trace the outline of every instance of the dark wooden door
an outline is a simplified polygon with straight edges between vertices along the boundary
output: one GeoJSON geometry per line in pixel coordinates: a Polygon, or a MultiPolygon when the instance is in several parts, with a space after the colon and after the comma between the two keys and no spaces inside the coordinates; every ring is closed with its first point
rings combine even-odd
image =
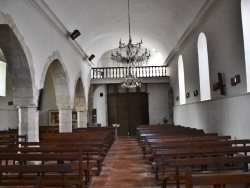
{"type": "Polygon", "coordinates": [[[108,97],[108,121],[109,125],[116,124],[120,124],[120,127],[118,129],[118,135],[123,136],[127,136],[128,134],[132,136],[136,135],[136,129],[137,125],[144,124],[148,124],[149,120],[148,107],[148,94],[146,93],[141,93],[137,92],[139,93],[125,93],[109,94],[108,97]]]}
{"type": "Polygon", "coordinates": [[[147,125],[148,123],[149,125],[149,112],[148,108],[149,110],[148,103],[148,94],[146,93],[142,93],[140,96],[140,102],[141,106],[140,104],[141,113],[140,111],[141,115],[141,124],[147,125]]]}
{"type": "Polygon", "coordinates": [[[118,129],[118,135],[120,135],[124,136],[128,134],[128,129],[129,125],[128,118],[129,120],[127,105],[127,98],[126,94],[119,94],[121,95],[116,95],[117,101],[117,106],[116,110],[117,112],[117,116],[116,118],[119,125],[120,123],[120,127],[118,129]]]}
{"type": "Polygon", "coordinates": [[[117,123],[116,107],[116,95],[108,95],[108,122],[110,122],[109,126],[110,125],[117,123]]]}
{"type": "Polygon", "coordinates": [[[136,131],[136,129],[137,125],[141,124],[140,118],[141,120],[140,107],[140,95],[138,94],[131,94],[131,93],[127,95],[127,107],[129,116],[128,120],[129,124],[128,131],[129,135],[135,135],[136,131]]]}

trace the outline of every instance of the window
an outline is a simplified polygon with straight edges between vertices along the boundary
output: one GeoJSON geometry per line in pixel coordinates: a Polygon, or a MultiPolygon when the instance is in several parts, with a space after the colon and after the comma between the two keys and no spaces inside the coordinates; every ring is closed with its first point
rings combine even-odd
{"type": "Polygon", "coordinates": [[[198,40],[198,60],[199,70],[200,88],[200,93],[201,101],[212,99],[211,98],[210,82],[209,69],[208,57],[207,42],[206,37],[204,33],[200,33],[198,40]]]}
{"type": "Polygon", "coordinates": [[[250,22],[249,24],[250,16],[250,1],[248,0],[242,0],[241,3],[242,22],[243,28],[244,47],[245,51],[245,56],[246,70],[247,88],[247,92],[250,92],[250,22]]]}
{"type": "Polygon", "coordinates": [[[181,104],[185,104],[186,102],[185,88],[185,84],[184,69],[183,60],[182,55],[180,55],[178,61],[178,71],[179,87],[180,103],[181,104]]]}
{"type": "Polygon", "coordinates": [[[0,60],[0,96],[6,96],[6,63],[5,63],[0,60]]]}

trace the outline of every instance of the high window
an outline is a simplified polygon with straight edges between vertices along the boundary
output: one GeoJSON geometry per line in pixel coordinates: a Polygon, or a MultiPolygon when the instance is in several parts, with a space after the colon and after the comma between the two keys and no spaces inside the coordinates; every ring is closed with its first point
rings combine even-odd
{"type": "Polygon", "coordinates": [[[241,3],[242,22],[243,28],[244,46],[245,51],[245,55],[246,71],[247,87],[247,91],[250,92],[250,24],[249,19],[250,21],[250,1],[248,0],[242,0],[241,3]]]}
{"type": "Polygon", "coordinates": [[[5,63],[0,60],[0,96],[6,96],[6,63],[5,63]]]}
{"type": "Polygon", "coordinates": [[[179,87],[180,103],[180,104],[184,104],[186,103],[185,86],[184,68],[182,55],[180,55],[178,61],[178,71],[179,87]]]}
{"type": "Polygon", "coordinates": [[[206,37],[204,33],[200,33],[198,40],[198,45],[197,43],[198,49],[198,60],[199,70],[200,88],[200,95],[201,101],[207,100],[211,99],[210,80],[209,73],[208,52],[207,47],[207,42],[206,37]]]}

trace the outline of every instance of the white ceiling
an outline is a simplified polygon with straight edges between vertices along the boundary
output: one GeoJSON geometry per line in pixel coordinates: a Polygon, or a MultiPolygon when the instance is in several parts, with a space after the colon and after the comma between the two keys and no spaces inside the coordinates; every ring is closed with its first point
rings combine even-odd
{"type": "MultiPolygon", "coordinates": [[[[96,65],[104,53],[108,51],[113,50],[118,47],[118,43],[121,37],[122,42],[127,43],[128,41],[128,0],[66,0],[44,0],[49,7],[54,13],[66,28],[70,31],[77,29],[82,33],[76,40],[89,57],[93,53],[96,57],[91,61],[96,65]]],[[[131,37],[132,36],[133,43],[139,42],[142,38],[144,44],[141,46],[153,51],[153,47],[163,55],[163,61],[167,58],[171,51],[176,47],[177,43],[206,1],[207,0],[130,0],[131,37]]]]}

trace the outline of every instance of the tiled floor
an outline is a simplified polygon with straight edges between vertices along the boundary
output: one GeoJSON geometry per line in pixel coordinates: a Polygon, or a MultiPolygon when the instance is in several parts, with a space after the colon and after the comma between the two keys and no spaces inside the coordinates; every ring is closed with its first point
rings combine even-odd
{"type": "Polygon", "coordinates": [[[105,165],[100,175],[101,176],[93,177],[92,182],[90,188],[157,188],[161,186],[157,186],[154,178],[154,174],[150,170],[150,165],[145,163],[146,161],[142,159],[142,152],[135,138],[133,137],[119,137],[115,142],[112,147],[107,156],[104,162],[105,165]]]}

